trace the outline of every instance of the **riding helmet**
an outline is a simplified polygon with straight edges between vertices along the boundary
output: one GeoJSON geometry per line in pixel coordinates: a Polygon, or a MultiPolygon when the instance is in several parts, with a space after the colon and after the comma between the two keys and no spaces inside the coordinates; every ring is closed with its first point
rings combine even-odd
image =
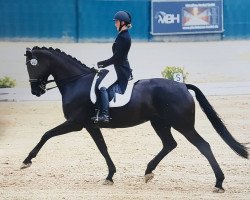
{"type": "Polygon", "coordinates": [[[127,24],[131,24],[132,19],[130,14],[126,11],[118,11],[114,16],[113,21],[117,20],[126,22],[127,24]]]}

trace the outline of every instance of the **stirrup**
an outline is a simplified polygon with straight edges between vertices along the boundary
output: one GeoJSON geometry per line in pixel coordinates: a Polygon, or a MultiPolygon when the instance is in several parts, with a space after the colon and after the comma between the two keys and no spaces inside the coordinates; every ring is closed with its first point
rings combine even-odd
{"type": "Polygon", "coordinates": [[[98,117],[97,120],[98,124],[99,122],[104,123],[109,123],[109,116],[107,115],[102,115],[98,117]]]}
{"type": "Polygon", "coordinates": [[[90,119],[93,121],[95,122],[93,123],[109,123],[110,119],[109,116],[105,115],[106,116],[95,116],[90,119]]]}
{"type": "Polygon", "coordinates": [[[96,109],[96,115],[93,117],[91,117],[91,120],[95,122],[93,123],[103,122],[104,123],[108,123],[111,118],[110,119],[109,115],[101,114],[99,117],[100,111],[99,109],[96,109]]]}

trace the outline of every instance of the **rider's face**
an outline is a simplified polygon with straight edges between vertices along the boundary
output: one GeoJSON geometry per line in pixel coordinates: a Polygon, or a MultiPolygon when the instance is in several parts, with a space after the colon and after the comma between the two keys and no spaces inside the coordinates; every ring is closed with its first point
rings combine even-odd
{"type": "Polygon", "coordinates": [[[120,23],[120,21],[119,20],[115,20],[115,26],[117,30],[118,31],[119,31],[120,23]]]}
{"type": "Polygon", "coordinates": [[[115,24],[117,31],[120,31],[119,29],[120,27],[120,25],[124,25],[125,22],[123,21],[115,20],[115,24]]]}

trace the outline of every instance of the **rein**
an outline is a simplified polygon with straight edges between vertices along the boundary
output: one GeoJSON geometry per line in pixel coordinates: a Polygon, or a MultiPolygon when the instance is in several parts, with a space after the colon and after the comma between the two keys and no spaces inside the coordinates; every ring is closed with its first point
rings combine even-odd
{"type": "Polygon", "coordinates": [[[50,80],[46,81],[39,79],[29,79],[29,82],[35,82],[40,83],[40,88],[44,90],[44,91],[48,91],[55,88],[65,85],[71,82],[80,78],[88,75],[92,73],[82,73],[82,74],[74,76],[64,79],[58,81],[54,80],[50,80]],[[47,83],[48,84],[53,82],[55,82],[57,85],[53,87],[47,88],[46,87],[47,83]]]}
{"type": "Polygon", "coordinates": [[[99,73],[99,70],[98,70],[94,68],[90,68],[90,73],[84,73],[67,78],[60,80],[56,81],[58,80],[47,80],[47,81],[40,79],[29,79],[29,82],[34,82],[39,83],[40,86],[39,86],[42,90],[47,91],[48,91],[55,88],[65,85],[71,82],[80,78],[88,75],[92,73],[99,73]],[[56,84],[56,86],[48,88],[46,88],[47,83],[48,84],[53,82],[57,83],[56,84]]]}
{"type": "Polygon", "coordinates": [[[62,86],[63,86],[71,82],[80,78],[88,75],[92,73],[85,73],[78,75],[74,76],[64,79],[58,81],[54,80],[49,80],[45,82],[45,85],[47,85],[47,84],[52,82],[56,82],[56,86],[52,87],[46,89],[46,91],[62,86]]]}

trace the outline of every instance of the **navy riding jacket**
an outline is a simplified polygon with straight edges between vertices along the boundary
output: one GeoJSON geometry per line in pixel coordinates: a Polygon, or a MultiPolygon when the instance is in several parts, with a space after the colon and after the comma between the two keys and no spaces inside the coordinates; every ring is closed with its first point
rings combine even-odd
{"type": "Polygon", "coordinates": [[[117,81],[120,87],[122,93],[124,93],[126,89],[128,82],[129,79],[131,75],[131,70],[130,65],[128,59],[128,53],[130,49],[131,43],[131,38],[129,33],[128,30],[123,30],[118,34],[112,47],[113,55],[112,57],[106,60],[98,62],[97,64],[98,66],[103,68],[113,64],[117,74],[118,79],[117,81]]]}

